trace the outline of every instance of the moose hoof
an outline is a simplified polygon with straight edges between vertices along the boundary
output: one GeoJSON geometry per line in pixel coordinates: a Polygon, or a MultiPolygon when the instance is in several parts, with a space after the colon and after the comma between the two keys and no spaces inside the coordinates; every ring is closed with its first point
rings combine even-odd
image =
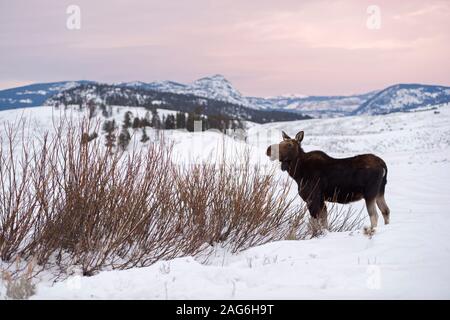
{"type": "Polygon", "coordinates": [[[375,234],[376,230],[376,228],[370,227],[364,227],[364,234],[368,236],[370,238],[375,234]]]}

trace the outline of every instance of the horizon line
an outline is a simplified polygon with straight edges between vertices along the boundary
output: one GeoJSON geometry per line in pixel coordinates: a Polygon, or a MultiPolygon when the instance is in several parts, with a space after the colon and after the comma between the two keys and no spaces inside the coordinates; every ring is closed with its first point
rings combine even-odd
{"type": "Polygon", "coordinates": [[[215,77],[216,76],[220,76],[230,83],[234,89],[238,91],[243,97],[256,98],[262,98],[267,99],[279,97],[298,96],[304,96],[302,97],[298,97],[299,99],[311,97],[346,97],[369,94],[375,92],[380,92],[388,88],[398,85],[410,85],[433,86],[450,88],[450,85],[440,84],[433,83],[433,84],[417,82],[400,82],[391,84],[381,88],[382,89],[374,89],[361,92],[346,94],[309,94],[296,92],[286,93],[275,95],[267,95],[263,96],[242,94],[240,90],[233,85],[233,83],[220,73],[216,73],[209,76],[203,76],[190,82],[181,82],[173,80],[154,80],[149,82],[140,80],[124,81],[104,81],[83,79],[73,80],[42,81],[44,82],[34,81],[30,82],[26,81],[21,85],[4,87],[0,86],[0,92],[8,90],[23,88],[30,86],[42,84],[52,84],[72,82],[90,82],[98,84],[114,85],[125,84],[136,82],[146,84],[161,82],[171,82],[183,85],[188,85],[202,79],[215,77]]]}

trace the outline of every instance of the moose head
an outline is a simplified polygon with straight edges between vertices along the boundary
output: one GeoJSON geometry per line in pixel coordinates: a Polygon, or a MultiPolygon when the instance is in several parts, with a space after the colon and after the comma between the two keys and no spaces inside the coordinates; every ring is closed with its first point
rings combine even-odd
{"type": "Polygon", "coordinates": [[[304,136],[303,130],[297,133],[294,139],[290,137],[282,130],[282,134],[283,140],[278,144],[270,145],[267,149],[266,153],[272,161],[277,160],[281,161],[281,167],[282,171],[288,170],[290,163],[298,157],[300,153],[301,149],[301,142],[304,136]]]}

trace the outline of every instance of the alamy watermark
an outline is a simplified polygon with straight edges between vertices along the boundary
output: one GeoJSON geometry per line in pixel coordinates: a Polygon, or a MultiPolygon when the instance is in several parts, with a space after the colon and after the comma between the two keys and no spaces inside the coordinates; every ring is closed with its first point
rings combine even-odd
{"type": "Polygon", "coordinates": [[[377,5],[371,5],[369,6],[368,6],[366,11],[369,16],[368,17],[366,21],[366,27],[370,30],[379,30],[381,27],[381,10],[379,6],[377,5]]]}
{"type": "Polygon", "coordinates": [[[67,17],[66,24],[67,29],[72,30],[80,30],[81,28],[81,10],[79,6],[77,5],[69,5],[66,10],[67,17]]]}

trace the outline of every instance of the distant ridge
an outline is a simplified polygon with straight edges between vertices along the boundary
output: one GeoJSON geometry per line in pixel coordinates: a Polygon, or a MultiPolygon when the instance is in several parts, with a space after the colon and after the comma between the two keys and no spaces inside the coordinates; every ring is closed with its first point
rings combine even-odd
{"type": "Polygon", "coordinates": [[[450,103],[450,87],[430,85],[414,84],[396,84],[385,89],[379,92],[366,101],[357,109],[352,113],[356,115],[365,114],[383,114],[395,112],[409,111],[419,108],[447,103],[450,103]]]}
{"type": "MultiPolygon", "coordinates": [[[[450,87],[435,85],[411,84],[398,84],[390,86],[382,90],[373,91],[366,93],[347,96],[310,96],[289,94],[267,98],[243,96],[223,75],[216,74],[211,76],[201,78],[189,84],[185,84],[172,81],[165,81],[145,82],[139,81],[114,83],[108,85],[143,90],[151,90],[160,92],[194,96],[223,102],[251,109],[269,112],[278,111],[287,111],[315,117],[333,117],[368,114],[384,114],[394,112],[406,112],[421,108],[450,103],[450,87]]],[[[80,81],[66,81],[34,84],[0,91],[0,110],[38,106],[60,92],[86,84],[102,84],[98,82],[84,80],[80,81]]]]}

